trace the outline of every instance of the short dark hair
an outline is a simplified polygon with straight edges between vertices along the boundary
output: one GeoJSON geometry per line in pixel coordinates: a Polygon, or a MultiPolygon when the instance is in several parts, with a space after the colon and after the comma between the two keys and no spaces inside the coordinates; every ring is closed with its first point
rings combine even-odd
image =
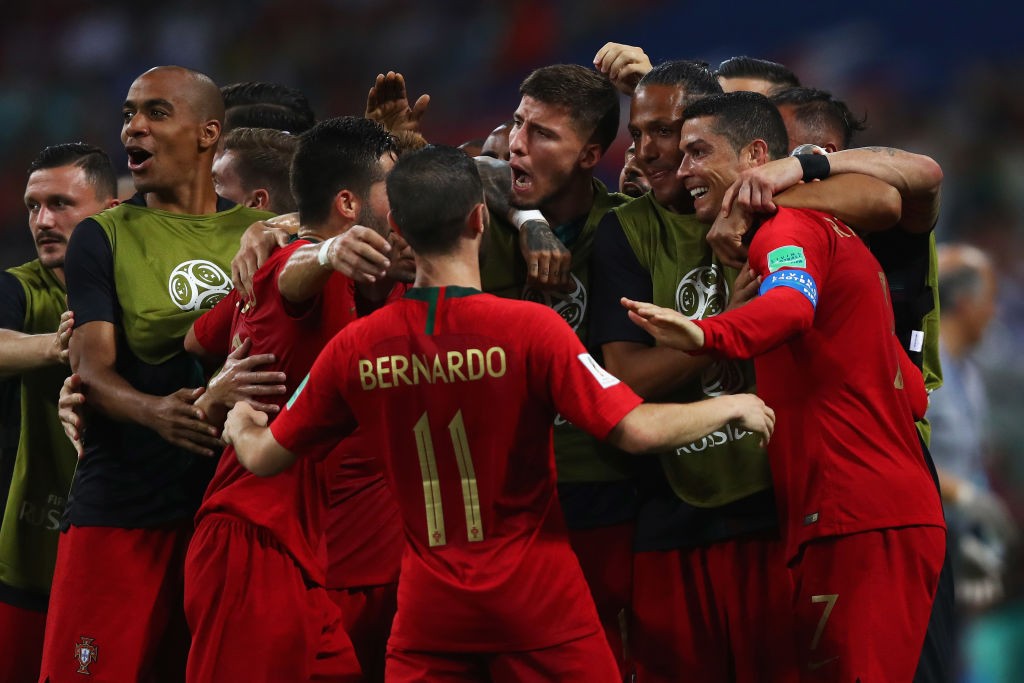
{"type": "Polygon", "coordinates": [[[706,62],[695,60],[674,60],[664,62],[655,66],[641,78],[636,87],[638,89],[652,85],[683,87],[685,93],[684,104],[688,104],[698,99],[709,95],[722,93],[723,89],[706,62]]]}
{"type": "Polygon", "coordinates": [[[221,91],[228,113],[224,128],[229,129],[237,127],[262,127],[288,131],[296,134],[304,132],[315,124],[315,115],[306,96],[298,89],[276,83],[256,81],[249,81],[230,84],[222,87],[221,91]]]}
{"type": "Polygon", "coordinates": [[[783,65],[773,61],[745,56],[737,56],[722,61],[714,75],[719,78],[759,78],[770,82],[777,88],[799,87],[800,83],[797,77],[790,69],[783,65]]]}
{"type": "Polygon", "coordinates": [[[483,202],[483,187],[475,161],[457,148],[439,145],[430,145],[419,150],[402,155],[387,180],[387,191],[392,217],[402,234],[417,254],[443,254],[452,251],[464,227],[466,218],[476,205],[483,202]]]}
{"type": "Polygon", "coordinates": [[[831,93],[818,89],[803,87],[795,87],[782,90],[772,95],[771,100],[776,106],[787,105],[792,106],[796,121],[803,127],[809,137],[824,139],[828,137],[830,132],[840,139],[844,148],[848,148],[855,132],[864,131],[866,118],[857,119],[845,103],[833,97],[831,93]]]}
{"type": "Polygon", "coordinates": [[[117,175],[109,156],[101,148],[81,142],[72,142],[53,145],[45,147],[28,166],[28,175],[40,170],[49,169],[72,165],[82,168],[88,181],[94,188],[97,198],[106,200],[117,196],[117,175]]]}
{"type": "Polygon", "coordinates": [[[224,151],[233,153],[235,163],[234,167],[243,189],[247,192],[260,188],[266,188],[270,196],[270,210],[276,213],[289,213],[296,210],[296,203],[290,187],[290,172],[292,160],[298,144],[298,138],[288,133],[266,128],[243,128],[232,129],[224,138],[224,151]]]}
{"type": "Polygon", "coordinates": [[[396,153],[395,140],[378,122],[350,116],[329,119],[319,123],[300,136],[291,169],[291,188],[299,209],[300,220],[303,224],[316,225],[328,220],[335,195],[343,188],[365,198],[372,184],[382,179],[379,161],[383,155],[396,153]]]}
{"type": "Polygon", "coordinates": [[[619,125],[619,96],[614,86],[607,77],[591,69],[571,64],[558,64],[540,68],[531,73],[520,86],[520,94],[546,104],[560,106],[567,109],[579,132],[590,141],[599,144],[604,153],[617,136],[619,125]]]}
{"type": "Polygon", "coordinates": [[[704,117],[711,117],[715,119],[712,130],[728,139],[736,153],[755,139],[763,139],[767,144],[770,159],[780,159],[788,155],[788,140],[784,123],[778,110],[767,97],[755,92],[738,91],[709,96],[699,100],[687,107],[683,113],[683,121],[704,117]]]}

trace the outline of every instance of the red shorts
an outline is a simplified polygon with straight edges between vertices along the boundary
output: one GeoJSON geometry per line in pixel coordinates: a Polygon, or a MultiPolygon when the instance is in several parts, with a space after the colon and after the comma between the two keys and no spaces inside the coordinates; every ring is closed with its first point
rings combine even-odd
{"type": "Polygon", "coordinates": [[[188,659],[187,680],[202,683],[217,681],[243,681],[247,683],[291,681],[362,681],[352,645],[341,626],[341,615],[322,587],[308,587],[296,562],[268,532],[228,515],[208,515],[201,520],[188,550],[185,568],[185,610],[194,641],[188,659]]]}
{"type": "Polygon", "coordinates": [[[796,633],[800,670],[804,681],[850,683],[857,681],[912,681],[920,658],[945,551],[945,529],[924,526],[872,531],[822,539],[806,544],[792,568],[795,590],[796,633]]]}
{"type": "Polygon", "coordinates": [[[788,627],[791,608],[790,580],[785,564],[785,548],[778,538],[761,536],[720,542],[706,547],[658,552],[643,552],[635,554],[633,600],[634,621],[632,628],[633,654],[640,682],[716,683],[729,680],[748,681],[788,681],[797,679],[793,659],[792,629],[788,627]]]}
{"type": "Polygon", "coordinates": [[[628,638],[628,628],[631,617],[633,558],[632,548],[635,524],[631,523],[588,529],[570,529],[568,533],[571,546],[577,557],[594,601],[601,624],[610,647],[624,679],[632,669],[628,638]]]}
{"type": "Polygon", "coordinates": [[[346,589],[329,589],[327,592],[330,598],[341,610],[343,628],[350,638],[363,673],[364,679],[370,683],[377,683],[384,680],[384,666],[387,641],[390,635],[391,627],[397,607],[397,582],[380,586],[346,589]]]}
{"type": "Polygon", "coordinates": [[[91,681],[95,683],[123,683],[127,681],[182,681],[189,642],[182,606],[184,557],[193,524],[190,520],[176,525],[152,529],[125,529],[109,527],[72,527],[60,536],[47,620],[40,680],[52,683],[91,681]]]}
{"type": "Polygon", "coordinates": [[[0,602],[0,648],[4,652],[0,657],[0,683],[21,683],[38,680],[46,622],[46,613],[22,608],[0,602]]]}
{"type": "Polygon", "coordinates": [[[469,654],[453,653],[419,652],[388,648],[386,678],[389,683],[421,682],[442,683],[482,682],[505,683],[519,683],[525,681],[557,681],[561,683],[622,683],[615,660],[602,633],[594,634],[545,649],[492,654],[478,653],[469,654]]]}

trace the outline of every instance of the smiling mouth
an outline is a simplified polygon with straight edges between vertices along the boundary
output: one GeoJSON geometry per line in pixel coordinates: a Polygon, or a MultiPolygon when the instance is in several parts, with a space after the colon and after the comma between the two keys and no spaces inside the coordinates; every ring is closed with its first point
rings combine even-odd
{"type": "Polygon", "coordinates": [[[690,195],[695,199],[700,199],[708,193],[709,189],[707,186],[701,186],[699,187],[695,187],[689,190],[690,195]]]}

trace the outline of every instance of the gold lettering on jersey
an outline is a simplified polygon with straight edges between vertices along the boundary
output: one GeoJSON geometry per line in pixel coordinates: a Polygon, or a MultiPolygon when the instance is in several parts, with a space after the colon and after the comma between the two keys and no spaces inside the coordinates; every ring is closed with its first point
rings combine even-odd
{"type": "Polygon", "coordinates": [[[380,356],[372,360],[360,359],[357,364],[361,387],[365,391],[403,386],[414,386],[422,383],[431,384],[479,381],[485,377],[500,378],[507,373],[507,356],[503,347],[496,346],[485,349],[473,348],[462,350],[453,350],[434,355],[421,354],[380,356]]]}
{"type": "Polygon", "coordinates": [[[852,237],[856,234],[848,228],[846,228],[830,218],[825,218],[825,221],[832,227],[833,231],[841,237],[846,238],[852,237]]]}
{"type": "Polygon", "coordinates": [[[460,474],[466,521],[467,536],[469,542],[478,542],[484,540],[483,527],[481,516],[476,474],[470,450],[463,417],[460,409],[448,426],[460,474]]]}
{"type": "Polygon", "coordinates": [[[434,547],[446,544],[443,508],[441,497],[441,490],[434,449],[429,426],[428,417],[425,412],[415,425],[413,430],[417,448],[422,478],[426,516],[426,521],[429,547],[434,547]]]}

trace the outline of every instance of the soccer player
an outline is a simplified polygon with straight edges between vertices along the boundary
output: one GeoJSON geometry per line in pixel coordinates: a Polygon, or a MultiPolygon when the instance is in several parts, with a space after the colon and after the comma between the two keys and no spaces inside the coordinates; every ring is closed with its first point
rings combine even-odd
{"type": "Polygon", "coordinates": [[[148,70],[132,83],[123,106],[121,136],[138,193],[129,201],[79,224],[70,242],[65,266],[70,304],[77,324],[71,343],[71,362],[81,378],[91,411],[84,439],[85,455],[76,472],[60,539],[40,676],[56,683],[76,679],[87,672],[99,680],[182,679],[188,639],[182,606],[183,562],[194,514],[214,466],[210,456],[222,449],[217,434],[194,404],[203,381],[201,367],[181,346],[192,321],[226,295],[232,286],[226,271],[244,228],[269,214],[234,205],[215,196],[210,169],[221,131],[223,104],[218,87],[206,76],[181,67],[165,66],[148,70]]]}
{"type": "Polygon", "coordinates": [[[769,96],[780,90],[800,86],[799,80],[793,72],[782,64],[768,60],[742,56],[737,56],[722,61],[715,73],[724,92],[749,91],[769,96]]]}
{"type": "MultiPolygon", "coordinates": [[[[788,609],[785,574],[767,456],[753,435],[727,430],[663,455],[643,471],[639,481],[640,503],[635,541],[632,636],[632,651],[639,679],[651,681],[720,681],[734,673],[741,680],[767,679],[789,664],[774,640],[779,612],[788,609]]],[[[696,320],[723,312],[733,296],[745,301],[758,286],[747,270],[728,269],[716,258],[706,240],[710,227],[693,214],[693,199],[675,177],[681,158],[679,139],[684,106],[702,97],[722,91],[704,62],[677,60],[659,64],[645,75],[635,90],[630,109],[629,131],[637,147],[637,162],[653,186],[650,193],[607,214],[598,227],[594,248],[591,347],[600,353],[606,368],[645,398],[654,401],[695,401],[719,394],[753,390],[753,374],[749,364],[695,357],[654,343],[653,339],[630,321],[618,301],[623,296],[671,307],[696,320]]],[[[820,200],[825,184],[835,188],[836,179],[799,187],[777,200],[783,204],[820,200]]],[[[848,207],[862,202],[865,192],[895,191],[876,180],[860,179],[868,186],[836,190],[848,207]]],[[[896,218],[894,201],[887,222],[896,218]]]]}
{"type": "Polygon", "coordinates": [[[30,165],[24,198],[30,231],[39,256],[32,261],[0,273],[0,375],[14,384],[14,394],[3,402],[3,433],[11,442],[0,457],[0,500],[5,501],[0,529],[0,642],[15,643],[0,660],[0,681],[29,681],[38,678],[48,600],[63,508],[77,461],[75,449],[62,435],[54,403],[63,378],[67,375],[68,337],[72,320],[66,309],[64,264],[67,241],[80,221],[116,204],[116,174],[106,152],[85,143],[67,143],[44,148],[30,165]]]}
{"type": "MultiPolygon", "coordinates": [[[[186,560],[185,607],[193,637],[189,656],[188,681],[360,680],[358,663],[341,623],[342,616],[325,592],[325,562],[321,552],[326,502],[314,461],[305,458],[283,475],[268,479],[255,477],[241,467],[230,445],[221,455],[216,472],[196,517],[196,529],[186,560]],[[253,641],[263,644],[254,651],[253,641]]],[[[290,395],[308,372],[321,348],[367,305],[349,278],[315,263],[320,289],[302,305],[290,304],[277,285],[284,266],[299,247],[335,238],[357,223],[386,228],[388,207],[383,182],[395,159],[395,141],[378,123],[352,117],[322,121],[300,137],[292,167],[293,187],[300,206],[301,227],[296,241],[274,252],[253,278],[253,304],[243,304],[235,292],[195,322],[185,346],[216,364],[248,340],[250,357],[270,353],[276,360],[260,367],[260,372],[282,371],[290,395]]],[[[391,540],[401,548],[401,538],[392,535],[391,540]]],[[[285,400],[270,399],[278,408],[285,400]]]]}
{"type": "Polygon", "coordinates": [[[241,205],[278,214],[292,213],[297,209],[289,183],[289,168],[297,143],[297,136],[267,128],[235,128],[225,135],[221,148],[213,164],[213,181],[218,195],[241,205]]]}
{"type": "Polygon", "coordinates": [[[511,680],[620,681],[616,664],[604,638],[579,567],[566,540],[554,479],[551,426],[556,410],[596,435],[635,452],[684,441],[734,419],[767,436],[772,429],[772,412],[751,395],[724,397],[695,406],[639,406],[640,398],[597,365],[558,315],[533,303],[500,300],[480,292],[479,249],[488,218],[476,165],[456,148],[430,147],[401,158],[387,181],[392,220],[416,252],[417,282],[403,299],[349,326],[331,341],[283,412],[268,429],[266,416],[239,402],[229,415],[224,434],[247,469],[264,476],[282,472],[301,458],[320,457],[357,424],[371,432],[381,445],[387,477],[401,509],[407,544],[399,585],[398,612],[388,651],[387,680],[511,680]]]}
{"type": "MultiPolygon", "coordinates": [[[[927,405],[923,380],[896,340],[884,272],[853,231],[836,219],[821,212],[781,209],[757,229],[750,250],[750,265],[761,279],[760,296],[739,309],[705,320],[691,321],[674,311],[624,299],[631,318],[662,343],[686,351],[704,351],[728,357],[754,357],[760,394],[779,408],[779,428],[768,450],[792,580],[797,666],[803,681],[912,681],[919,660],[945,549],[945,531],[938,495],[912,423],[927,405]]],[[[730,93],[701,100],[685,109],[680,144],[684,154],[679,177],[694,197],[697,216],[710,223],[721,209],[723,196],[741,170],[787,154],[785,126],[770,101],[756,93],[730,93]]],[[[807,164],[804,179],[820,177],[819,169],[807,164]]]]}
{"type": "MultiPolygon", "coordinates": [[[[528,246],[526,259],[520,257],[515,232],[498,223],[483,235],[485,260],[482,274],[484,291],[502,296],[542,302],[558,312],[586,344],[590,319],[591,295],[590,257],[597,225],[608,210],[627,201],[626,197],[610,192],[594,175],[594,168],[616,137],[619,120],[619,99],[613,84],[601,74],[578,65],[554,65],[537,69],[523,81],[510,135],[512,205],[524,210],[539,210],[548,226],[527,222],[518,238],[528,246]]],[[[555,447],[560,495],[571,538],[589,584],[613,651],[625,670],[626,655],[622,642],[622,621],[628,612],[631,574],[632,522],[635,512],[631,462],[560,416],[555,425],[555,447]]]]}

